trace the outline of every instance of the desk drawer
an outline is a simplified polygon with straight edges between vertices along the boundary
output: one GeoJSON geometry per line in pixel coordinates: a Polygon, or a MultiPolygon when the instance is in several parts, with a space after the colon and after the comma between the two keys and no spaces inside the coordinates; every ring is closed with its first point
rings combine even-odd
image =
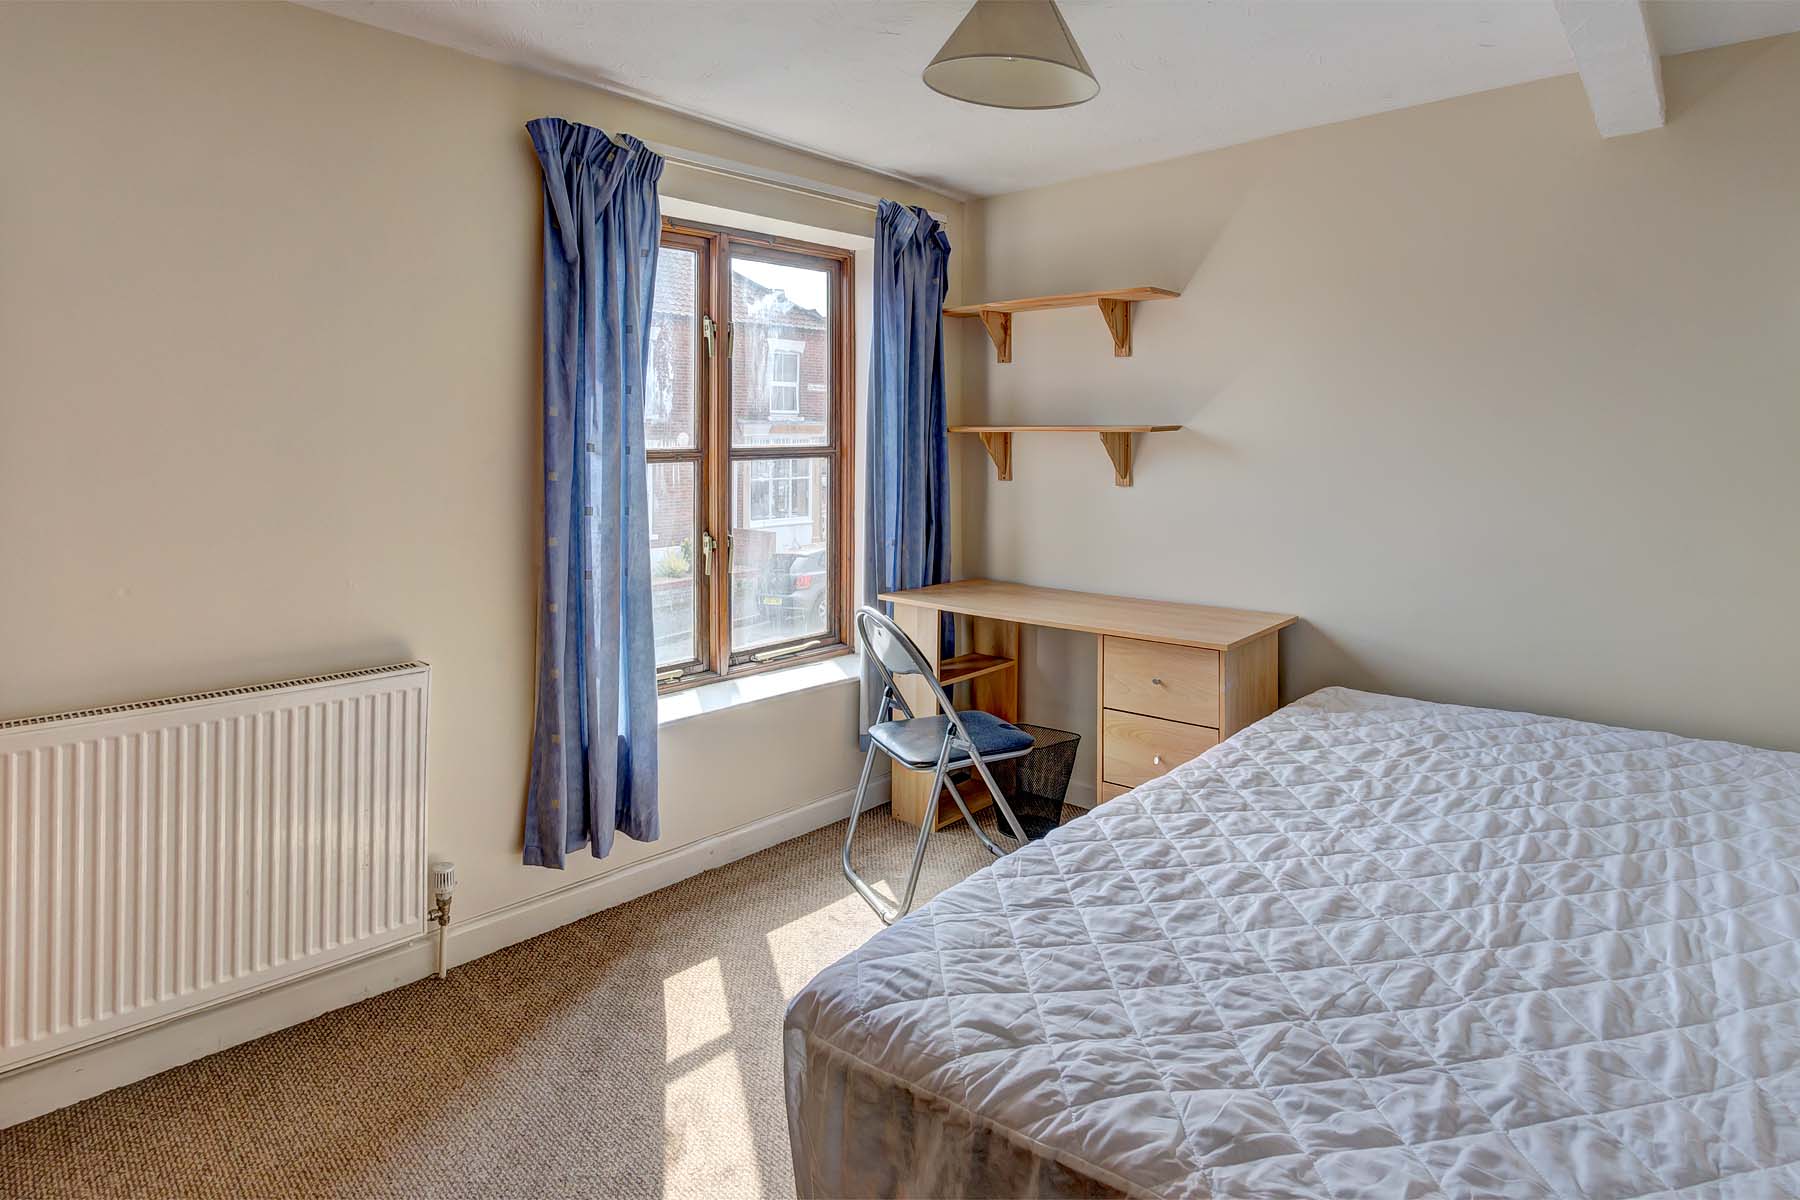
{"type": "Polygon", "coordinates": [[[1213,728],[1178,723],[1110,709],[1102,713],[1102,777],[1105,782],[1133,787],[1163,775],[1174,767],[1195,757],[1219,742],[1218,731],[1213,728]]]}
{"type": "Polygon", "coordinates": [[[1194,725],[1219,727],[1220,659],[1217,651],[1107,636],[1103,645],[1102,705],[1107,708],[1147,715],[1194,725]]]}

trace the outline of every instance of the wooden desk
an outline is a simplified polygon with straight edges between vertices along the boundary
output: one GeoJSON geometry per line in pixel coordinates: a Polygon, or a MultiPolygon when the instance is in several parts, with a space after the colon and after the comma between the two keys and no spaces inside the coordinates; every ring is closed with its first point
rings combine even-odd
{"type": "MultiPolygon", "coordinates": [[[[992,580],[966,580],[879,596],[895,605],[895,620],[918,645],[947,687],[966,682],[972,691],[969,706],[1015,722],[1020,716],[1019,651],[1021,626],[1031,625],[1090,633],[1100,636],[1095,802],[1102,802],[1162,774],[1278,707],[1279,631],[1297,621],[1290,615],[1074,592],[992,580]],[[968,650],[941,660],[937,630],[941,612],[967,617],[968,650]]],[[[947,796],[929,797],[931,772],[893,768],[892,809],[897,817],[916,825],[931,806],[939,827],[961,818],[947,796]]],[[[919,717],[937,712],[928,691],[916,680],[901,683],[908,704],[919,717]]],[[[973,808],[992,802],[977,779],[962,786],[973,808]]]]}

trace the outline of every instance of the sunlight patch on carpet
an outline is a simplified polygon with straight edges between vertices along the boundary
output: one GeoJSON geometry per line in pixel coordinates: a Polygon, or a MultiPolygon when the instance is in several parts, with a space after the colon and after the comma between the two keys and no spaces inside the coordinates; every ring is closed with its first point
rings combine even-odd
{"type": "Polygon", "coordinates": [[[719,959],[713,956],[666,978],[663,983],[666,1036],[666,1061],[671,1063],[728,1035],[732,1028],[725,990],[725,982],[719,959]]]}

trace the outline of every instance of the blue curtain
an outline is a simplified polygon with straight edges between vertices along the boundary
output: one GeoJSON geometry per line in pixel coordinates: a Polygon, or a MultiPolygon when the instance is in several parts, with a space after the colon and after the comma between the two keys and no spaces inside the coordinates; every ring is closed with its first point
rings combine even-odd
{"type": "MultiPolygon", "coordinates": [[[[948,581],[950,566],[949,492],[942,317],[951,244],[941,224],[925,210],[883,200],[877,214],[873,270],[874,283],[866,473],[865,590],[870,603],[878,593],[948,581]]],[[[863,685],[865,730],[880,695],[880,685],[865,662],[863,685]]],[[[951,627],[946,619],[941,635],[948,650],[951,627]]]]}
{"type": "Polygon", "coordinates": [[[539,598],[536,713],[525,828],[524,863],[558,868],[585,843],[595,858],[609,853],[616,829],[645,842],[657,838],[657,712],[649,564],[647,472],[643,434],[643,390],[661,223],[657,187],[664,160],[627,135],[619,145],[600,129],[544,117],[528,124],[544,180],[543,575],[539,598]]]}

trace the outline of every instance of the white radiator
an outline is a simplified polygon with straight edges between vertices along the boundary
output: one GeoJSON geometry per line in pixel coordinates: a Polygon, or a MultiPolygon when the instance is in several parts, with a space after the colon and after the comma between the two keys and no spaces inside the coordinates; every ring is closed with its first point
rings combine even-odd
{"type": "Polygon", "coordinates": [[[0,724],[0,1071],[413,938],[425,928],[427,664],[406,664],[0,724]]]}

